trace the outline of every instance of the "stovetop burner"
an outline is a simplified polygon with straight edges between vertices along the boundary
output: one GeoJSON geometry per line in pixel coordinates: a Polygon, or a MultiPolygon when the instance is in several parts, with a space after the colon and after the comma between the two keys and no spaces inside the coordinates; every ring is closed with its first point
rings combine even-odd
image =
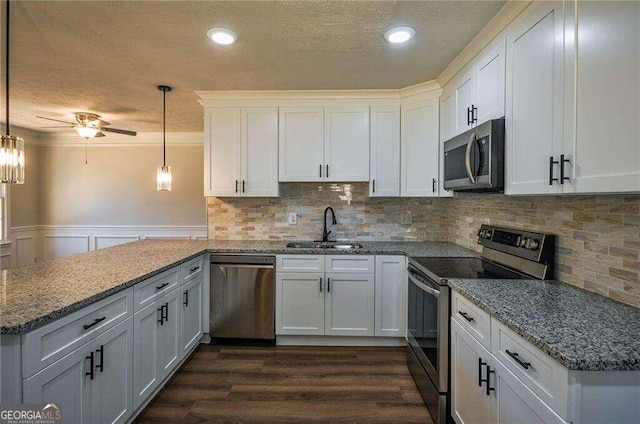
{"type": "Polygon", "coordinates": [[[428,272],[441,279],[451,278],[470,279],[515,279],[532,278],[479,258],[457,258],[452,257],[444,258],[424,257],[426,258],[411,258],[411,262],[417,265],[424,272],[428,272]]]}

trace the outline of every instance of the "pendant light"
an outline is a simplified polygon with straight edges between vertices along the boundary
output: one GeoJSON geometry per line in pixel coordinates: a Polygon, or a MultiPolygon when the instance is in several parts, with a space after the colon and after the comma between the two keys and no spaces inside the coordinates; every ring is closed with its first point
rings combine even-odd
{"type": "Polygon", "coordinates": [[[163,165],[157,167],[157,191],[171,191],[172,187],[172,180],[171,167],[166,165],[166,93],[172,90],[170,86],[160,85],[156,88],[163,92],[163,165]]]}
{"type": "Polygon", "coordinates": [[[5,49],[5,103],[6,110],[5,121],[5,135],[0,136],[0,183],[23,184],[25,177],[25,160],[24,141],[21,137],[10,135],[9,106],[9,41],[10,29],[9,25],[10,11],[10,1],[7,1],[6,10],[6,26],[5,49]]]}

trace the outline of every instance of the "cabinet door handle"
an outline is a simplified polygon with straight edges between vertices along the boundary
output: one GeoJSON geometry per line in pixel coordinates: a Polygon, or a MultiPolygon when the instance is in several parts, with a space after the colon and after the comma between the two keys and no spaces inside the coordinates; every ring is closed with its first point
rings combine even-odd
{"type": "Polygon", "coordinates": [[[242,180],[242,193],[245,193],[245,180],[242,180]]]}
{"type": "Polygon", "coordinates": [[[327,278],[327,292],[331,293],[330,292],[331,282],[330,278],[327,278]]]}
{"type": "Polygon", "coordinates": [[[437,190],[436,183],[437,181],[434,177],[432,180],[432,191],[434,194],[437,190]]]}
{"type": "Polygon", "coordinates": [[[99,353],[100,355],[99,363],[97,364],[96,365],[96,370],[98,370],[98,368],[101,373],[103,372],[104,364],[104,345],[102,345],[96,350],[96,354],[99,353]]]}
{"type": "Polygon", "coordinates": [[[322,164],[319,164],[319,177],[322,178],[322,164]]]}
{"type": "Polygon", "coordinates": [[[165,283],[159,286],[156,286],[156,290],[161,290],[165,287],[169,285],[171,283],[166,282],[168,283],[165,283]]]}
{"type": "Polygon", "coordinates": [[[474,320],[474,318],[469,316],[466,312],[458,311],[459,314],[469,322],[473,322],[474,320]]]}
{"type": "Polygon", "coordinates": [[[527,369],[527,370],[531,367],[531,363],[521,360],[518,353],[514,352],[509,352],[511,351],[507,350],[505,352],[520,365],[525,369],[527,369]]]}
{"type": "Polygon", "coordinates": [[[549,160],[549,185],[553,185],[553,181],[558,181],[558,179],[553,177],[553,168],[554,164],[558,164],[558,161],[554,161],[554,159],[552,155],[549,160]]]}
{"type": "Polygon", "coordinates": [[[375,179],[373,179],[372,182],[372,192],[375,193],[375,179]]]}
{"type": "Polygon", "coordinates": [[[319,290],[321,294],[323,291],[323,279],[321,276],[319,279],[319,290]]]}
{"type": "Polygon", "coordinates": [[[90,376],[90,379],[93,380],[94,378],[94,353],[95,352],[91,351],[89,356],[88,356],[85,358],[90,360],[89,371],[87,372],[85,372],[85,376],[90,376]]]}
{"type": "Polygon", "coordinates": [[[478,110],[476,106],[472,104],[471,111],[471,123],[477,123],[478,120],[477,115],[477,110],[478,110]]]}
{"type": "Polygon", "coordinates": [[[164,311],[165,311],[164,320],[168,322],[169,318],[168,313],[168,302],[163,305],[164,311]]]}
{"type": "Polygon", "coordinates": [[[495,391],[495,388],[490,387],[491,374],[495,374],[495,371],[490,369],[492,368],[488,365],[487,366],[487,375],[486,384],[487,382],[486,389],[486,395],[489,396],[491,391],[495,391]]]}
{"type": "Polygon", "coordinates": [[[565,159],[565,155],[563,153],[560,157],[560,164],[559,162],[560,168],[560,184],[564,184],[565,179],[566,180],[570,180],[570,177],[565,177],[565,163],[570,163],[570,159],[565,159]]]}
{"type": "Polygon", "coordinates": [[[471,108],[468,107],[467,110],[467,124],[468,126],[471,125],[471,108]]]}
{"type": "Polygon", "coordinates": [[[239,181],[237,180],[235,180],[235,193],[238,193],[238,185],[239,181]]]}
{"type": "Polygon", "coordinates": [[[164,305],[162,305],[158,310],[160,313],[160,319],[159,319],[156,321],[160,323],[160,325],[163,325],[164,321],[164,312],[163,314],[164,309],[164,305]]]}
{"type": "Polygon", "coordinates": [[[478,386],[481,387],[482,387],[482,383],[488,381],[484,379],[482,379],[482,367],[488,365],[487,363],[482,360],[482,358],[478,358],[478,386]]]}
{"type": "Polygon", "coordinates": [[[107,317],[102,317],[100,318],[96,318],[93,323],[89,324],[83,325],[84,330],[86,330],[92,327],[105,320],[106,318],[107,317]]]}
{"type": "Polygon", "coordinates": [[[329,175],[329,166],[327,163],[326,168],[326,176],[328,179],[329,175]]]}
{"type": "Polygon", "coordinates": [[[184,292],[184,298],[183,305],[187,307],[188,307],[189,300],[188,297],[188,290],[184,292]]]}

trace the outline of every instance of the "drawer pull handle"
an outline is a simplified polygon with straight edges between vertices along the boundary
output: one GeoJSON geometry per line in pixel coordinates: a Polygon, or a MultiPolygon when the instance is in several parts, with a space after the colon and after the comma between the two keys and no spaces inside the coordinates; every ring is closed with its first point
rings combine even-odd
{"type": "Polygon", "coordinates": [[[90,379],[93,380],[94,378],[94,352],[92,351],[89,356],[88,356],[85,358],[90,360],[89,371],[87,372],[85,372],[85,376],[90,376],[90,379]]]}
{"type": "Polygon", "coordinates": [[[458,312],[465,320],[469,322],[473,322],[474,320],[474,318],[469,316],[468,315],[466,312],[458,311],[458,312]]]}
{"type": "Polygon", "coordinates": [[[199,270],[201,268],[198,266],[195,267],[190,269],[190,273],[193,273],[199,270]]]}
{"type": "Polygon", "coordinates": [[[506,350],[506,353],[525,369],[527,369],[527,370],[531,367],[531,363],[522,361],[519,356],[519,354],[515,352],[511,352],[508,350],[506,350]]]}
{"type": "Polygon", "coordinates": [[[160,290],[169,285],[171,283],[166,282],[168,283],[165,283],[159,286],[156,286],[156,290],[160,290]]]}
{"type": "Polygon", "coordinates": [[[97,351],[95,352],[100,354],[99,364],[96,364],[96,370],[98,370],[98,368],[101,373],[103,372],[104,358],[104,345],[101,345],[99,349],[95,350],[97,351]]]}
{"type": "Polygon", "coordinates": [[[86,330],[92,327],[105,320],[106,318],[107,317],[102,317],[100,318],[96,318],[93,323],[89,324],[83,325],[84,330],[86,330]]]}

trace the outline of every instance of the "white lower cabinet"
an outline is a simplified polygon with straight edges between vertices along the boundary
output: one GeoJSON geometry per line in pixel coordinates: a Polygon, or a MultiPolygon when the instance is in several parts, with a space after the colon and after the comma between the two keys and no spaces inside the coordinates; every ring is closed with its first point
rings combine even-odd
{"type": "Polygon", "coordinates": [[[406,257],[402,255],[394,255],[392,256],[376,256],[375,261],[375,317],[374,336],[385,337],[404,337],[406,332],[406,293],[407,288],[406,265],[406,257]]]}
{"type": "Polygon", "coordinates": [[[183,285],[181,289],[182,293],[181,320],[181,343],[182,355],[188,353],[194,346],[198,344],[202,335],[202,317],[203,287],[203,277],[198,277],[183,285]]]}
{"type": "Polygon", "coordinates": [[[374,299],[375,291],[373,274],[345,274],[327,273],[327,290],[325,298],[325,335],[340,336],[374,336],[374,299]]]}
{"type": "Polygon", "coordinates": [[[124,423],[130,418],[133,411],[132,387],[133,383],[133,321],[131,317],[104,333],[33,376],[23,381],[23,403],[54,403],[60,408],[63,422],[68,423],[124,423]]]}
{"type": "Polygon", "coordinates": [[[323,335],[325,331],[324,286],[324,273],[310,272],[312,273],[276,273],[276,335],[323,335]]]}

